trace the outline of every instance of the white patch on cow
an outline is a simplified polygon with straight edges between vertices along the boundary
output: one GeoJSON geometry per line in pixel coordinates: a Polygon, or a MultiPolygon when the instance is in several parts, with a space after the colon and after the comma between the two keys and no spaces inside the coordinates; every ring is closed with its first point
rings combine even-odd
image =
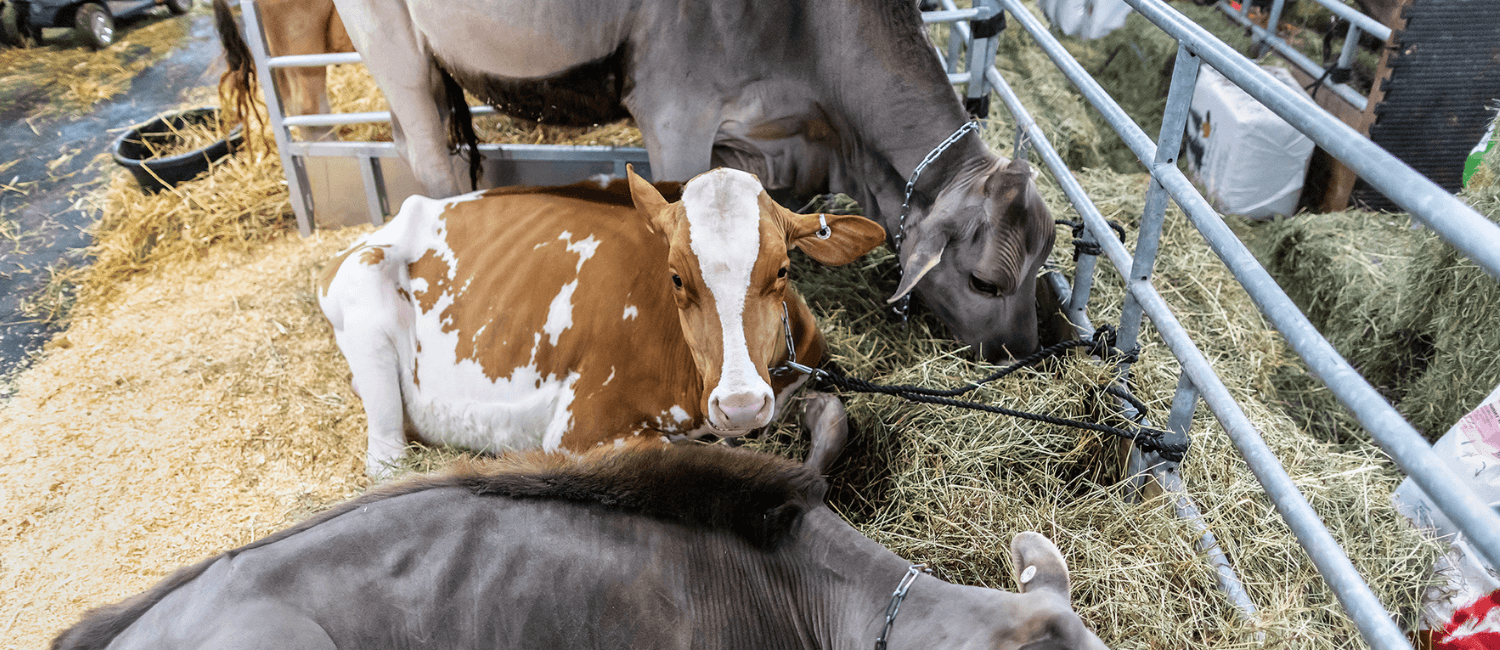
{"type": "Polygon", "coordinates": [[[614,448],[619,449],[625,446],[625,438],[616,438],[614,442],[614,448]]]}
{"type": "Polygon", "coordinates": [[[574,252],[580,256],[575,272],[580,272],[584,262],[591,258],[596,252],[600,242],[590,235],[576,242],[570,241],[570,233],[565,232],[559,238],[569,242],[566,247],[569,252],[574,252]]]}
{"type": "MultiPolygon", "coordinates": [[[[564,284],[550,304],[547,319],[543,326],[543,332],[547,334],[552,345],[556,346],[563,331],[572,326],[572,297],[578,286],[579,280],[575,278],[572,282],[564,284]]],[[[571,241],[572,233],[564,230],[557,238],[566,242],[566,250],[580,256],[575,268],[575,273],[581,273],[582,265],[596,253],[600,242],[591,235],[576,242],[571,241]]]]}
{"type": "Polygon", "coordinates": [[[624,309],[622,320],[631,320],[637,318],[638,314],[638,307],[631,305],[627,305],[624,309]]]}
{"type": "Polygon", "coordinates": [[[684,423],[689,421],[690,417],[686,410],[675,404],[668,412],[677,423],[684,423]]]}
{"type": "Polygon", "coordinates": [[[572,310],[571,299],[578,285],[578,279],[564,285],[549,305],[548,316],[542,331],[548,335],[551,345],[556,346],[563,331],[571,327],[572,323],[571,310],[572,310]]]}
{"type": "Polygon", "coordinates": [[[610,374],[607,378],[600,386],[607,386],[612,380],[616,374],[616,370],[614,366],[611,366],[610,374]]]}
{"type": "Polygon", "coordinates": [[[723,363],[719,384],[711,390],[714,394],[727,396],[749,394],[770,395],[770,387],[761,379],[748,354],[743,313],[752,272],[760,251],[758,198],[762,188],[750,173],[720,167],[695,178],[683,188],[682,201],[689,228],[691,247],[700,264],[700,272],[715,301],[722,332],[723,363]]]}

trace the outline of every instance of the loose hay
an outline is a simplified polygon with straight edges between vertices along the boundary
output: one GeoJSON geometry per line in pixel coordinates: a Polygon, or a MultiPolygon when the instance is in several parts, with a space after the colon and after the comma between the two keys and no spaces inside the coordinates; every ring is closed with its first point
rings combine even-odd
{"type": "MultiPolygon", "coordinates": [[[[21,596],[0,603],[3,648],[38,648],[86,608],[131,595],[182,564],[247,541],[361,490],[365,418],[312,293],[312,276],[362,228],[289,237],[279,161],[271,151],[257,160],[236,156],[205,178],[156,197],[144,197],[118,178],[104,198],[96,263],[73,324],[0,407],[0,429],[14,433],[0,455],[0,591],[21,596]]],[[[1303,648],[1360,647],[1359,637],[1212,417],[1199,408],[1184,473],[1190,491],[1262,611],[1246,623],[1214,586],[1214,574],[1194,551],[1195,535],[1162,499],[1132,505],[1122,487],[1115,443],[1100,435],[869,396],[846,398],[857,430],[832,475],[831,503],[868,535],[955,581],[1014,589],[1005,548],[1016,531],[1037,530],[1053,538],[1071,564],[1076,608],[1112,648],[1216,648],[1261,646],[1303,648]]],[[[1379,451],[1361,443],[1335,444],[1299,428],[1279,407],[1274,376],[1297,364],[1176,209],[1169,212],[1156,284],[1382,600],[1409,627],[1438,546],[1409,530],[1388,503],[1399,476],[1379,451]]],[[[796,280],[821,320],[835,360],[851,374],[880,381],[952,385],[986,372],[923,311],[906,327],[893,326],[881,314],[899,273],[891,253],[882,249],[848,267],[826,270],[800,257],[793,263],[796,280]]],[[[1074,361],[1020,373],[979,391],[978,398],[1007,406],[1073,417],[1109,413],[1113,400],[1096,393],[1106,370],[1074,361]]],[[[1084,168],[1079,177],[1107,217],[1122,221],[1133,235],[1147,179],[1142,175],[1084,168]]],[[[1177,366],[1148,325],[1133,381],[1159,423],[1175,385],[1177,366]]],[[[1101,273],[1091,308],[1095,322],[1117,322],[1123,289],[1111,273],[1101,273]]],[[[798,457],[806,446],[796,426],[783,423],[754,445],[798,457]]],[[[1034,107],[1079,107],[1076,93],[1059,86],[1025,98],[1034,107]]],[[[412,457],[412,470],[425,472],[454,454],[426,451],[412,457]]],[[[1044,175],[1043,192],[1059,217],[1068,217],[1059,189],[1044,175]]],[[[1074,138],[1068,113],[1049,126],[1059,143],[1074,138]]],[[[1009,127],[998,119],[985,137],[1004,151],[1009,127]]],[[[1066,230],[1053,260],[1071,270],[1066,230]]]]}
{"type": "MultiPolygon", "coordinates": [[[[641,137],[632,120],[622,120],[611,124],[577,127],[546,125],[501,115],[486,115],[473,118],[476,134],[481,142],[616,146],[643,147],[641,137]]],[[[389,106],[366,68],[361,65],[339,65],[328,67],[328,92],[330,104],[336,112],[369,112],[389,110],[389,106]]],[[[346,141],[393,141],[389,122],[338,126],[336,131],[338,139],[346,141]]],[[[479,104],[475,97],[467,96],[471,105],[479,104]]]]}
{"type": "MultiPolygon", "coordinates": [[[[1005,550],[1011,535],[1037,529],[1058,543],[1073,570],[1075,606],[1112,648],[1261,647],[1254,634],[1263,631],[1269,647],[1319,648],[1358,647],[1358,635],[1218,425],[1201,407],[1194,422],[1194,445],[1183,468],[1188,487],[1261,611],[1246,624],[1215,586],[1213,573],[1192,548],[1197,536],[1163,499],[1132,506],[1122,486],[1114,443],[1104,436],[974,413],[901,403],[887,397],[856,396],[846,400],[859,433],[833,473],[832,503],[866,533],[914,561],[929,562],[954,580],[1014,590],[1005,550]]],[[[1364,444],[1334,445],[1300,429],[1277,407],[1271,375],[1293,358],[1178,210],[1170,210],[1155,282],[1275,452],[1386,605],[1411,627],[1428,568],[1440,549],[1411,530],[1388,503],[1400,476],[1380,452],[1364,444]]],[[[888,251],[867,257],[858,269],[821,269],[798,263],[799,279],[841,366],[851,374],[880,381],[952,386],[983,374],[928,316],[904,330],[886,323],[878,312],[898,273],[888,251]]],[[[1074,362],[1057,371],[1028,371],[981,390],[981,399],[1007,407],[1070,417],[1109,412],[1109,400],[1094,389],[1105,377],[1101,369],[1074,362]]],[[[1133,239],[1147,177],[1086,169],[1079,177],[1105,214],[1124,223],[1133,239]]],[[[1163,421],[1179,368],[1149,326],[1135,372],[1136,395],[1147,401],[1157,422],[1163,421]]],[[[1101,272],[1092,304],[1094,322],[1117,322],[1123,289],[1115,277],[1101,272]]],[[[806,446],[795,429],[784,427],[759,445],[768,450],[796,455],[806,446]]],[[[1067,231],[1059,230],[1055,263],[1071,268],[1067,231]]],[[[1062,205],[1060,191],[1049,181],[1042,187],[1050,206],[1062,205]]]]}
{"type": "Polygon", "coordinates": [[[126,91],[137,74],[159,61],[174,49],[188,33],[188,17],[146,18],[138,27],[119,34],[120,40],[105,49],[94,51],[70,41],[51,45],[24,48],[0,47],[0,114],[12,118],[30,118],[44,121],[87,112],[94,104],[114,97],[126,91]]]}

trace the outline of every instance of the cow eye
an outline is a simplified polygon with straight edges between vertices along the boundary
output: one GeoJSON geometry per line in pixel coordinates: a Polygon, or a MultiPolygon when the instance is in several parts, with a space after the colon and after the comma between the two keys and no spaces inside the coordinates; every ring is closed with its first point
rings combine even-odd
{"type": "Polygon", "coordinates": [[[684,286],[679,275],[673,273],[672,280],[675,288],[680,289],[684,286]]]}
{"type": "Polygon", "coordinates": [[[997,286],[989,282],[983,280],[975,276],[971,273],[969,277],[969,283],[971,288],[977,292],[994,296],[998,296],[1000,292],[997,286]]]}
{"type": "Polygon", "coordinates": [[[787,267],[783,267],[778,270],[777,275],[778,279],[787,277],[788,271],[787,267]]]}

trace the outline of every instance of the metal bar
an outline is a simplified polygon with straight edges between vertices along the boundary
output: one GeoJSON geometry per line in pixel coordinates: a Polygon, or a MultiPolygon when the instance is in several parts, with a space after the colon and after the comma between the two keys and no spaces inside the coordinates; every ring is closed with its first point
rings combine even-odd
{"type": "Polygon", "coordinates": [[[361,55],[356,52],[349,53],[334,53],[280,56],[268,58],[266,66],[273,68],[320,67],[331,65],[362,63],[361,55]]]}
{"type": "Polygon", "coordinates": [[[1392,35],[1392,31],[1390,27],[1361,12],[1356,9],[1336,0],[1312,0],[1336,15],[1347,20],[1353,25],[1383,41],[1388,41],[1392,35]]]}
{"type": "MultiPolygon", "coordinates": [[[[1183,330],[1164,302],[1149,283],[1131,283],[1129,287],[1193,382],[1202,391],[1205,401],[1221,422],[1290,527],[1296,535],[1369,643],[1378,648],[1409,648],[1400,631],[1386,615],[1380,604],[1349,562],[1248,420],[1183,330]]],[[[1489,532],[1488,538],[1500,534],[1500,518],[1486,508],[1481,510],[1477,500],[1454,480],[1416,433],[1349,368],[1348,372],[1363,389],[1356,386],[1352,392],[1372,395],[1399,425],[1386,421],[1369,422],[1360,419],[1379,439],[1386,429],[1404,427],[1419,444],[1407,445],[1412,440],[1398,431],[1395,441],[1401,449],[1385,446],[1408,473],[1421,483],[1431,483],[1444,490],[1447,501],[1439,503],[1444,510],[1463,509],[1470,526],[1459,525],[1466,533],[1489,532]],[[1489,525],[1488,531],[1481,530],[1477,524],[1489,525]]],[[[1154,159],[1155,147],[1077,64],[1017,0],[1003,0],[1010,11],[1080,89],[1120,131],[1122,137],[1143,160],[1154,159]]],[[[1289,301],[1219,220],[1218,224],[1234,243],[1214,247],[1238,247],[1250,261],[1250,265],[1264,278],[1264,282],[1247,282],[1242,276],[1241,260],[1231,260],[1221,253],[1221,257],[1252,294],[1267,293],[1285,302],[1300,321],[1310,333],[1297,331],[1287,335],[1297,349],[1299,344],[1320,345],[1326,354],[1316,358],[1299,348],[1300,352],[1314,367],[1328,361],[1348,367],[1289,301]],[[1312,338],[1316,343],[1302,340],[1312,338]]],[[[1198,43],[1186,43],[1207,61],[1223,70],[1240,64],[1234,76],[1253,80],[1260,85],[1250,94],[1274,95],[1277,91],[1289,94],[1280,84],[1211,36],[1200,34],[1198,43]],[[1215,49],[1206,43],[1210,40],[1227,53],[1215,52],[1212,60],[1206,53],[1215,49]]],[[[1161,166],[1151,170],[1183,207],[1202,232],[1207,227],[1199,223],[1202,210],[1218,221],[1217,216],[1176,167],[1161,166]]],[[[1129,255],[1110,237],[1104,241],[1106,252],[1122,275],[1128,275],[1129,255]]],[[[1126,0],[1136,9],[1159,25],[1166,21],[1152,16],[1167,13],[1164,6],[1147,6],[1152,0],[1126,0]]],[[[1091,227],[1098,229],[1106,227],[1096,210],[1079,210],[1091,227]]],[[[1357,133],[1338,133],[1341,123],[1330,129],[1339,137],[1358,140],[1357,133]]],[[[1353,150],[1372,149],[1392,159],[1376,146],[1362,147],[1356,142],[1353,150]]],[[[1317,115],[1325,120],[1337,122],[1319,110],[1317,115]]],[[[1051,146],[1039,146],[1046,159],[1051,146]]],[[[1349,388],[1335,388],[1336,393],[1350,393],[1349,388]]],[[[1318,134],[1321,138],[1334,139],[1334,135],[1318,134]]],[[[1245,81],[1230,77],[1244,87],[1245,81]]],[[[1404,175],[1417,176],[1407,168],[1404,175]]],[[[1289,332],[1278,322],[1278,330],[1289,332]]],[[[1318,119],[1310,118],[1302,121],[1312,123],[1318,119]]],[[[1327,378],[1330,374],[1318,372],[1319,376],[1327,378]]],[[[1328,382],[1332,388],[1338,382],[1328,382]]]]}
{"type": "Polygon", "coordinates": [[[966,71],[965,72],[955,73],[951,73],[947,75],[948,82],[952,85],[965,84],[969,83],[971,79],[970,73],[966,71]]]}
{"type": "Polygon", "coordinates": [[[1285,0],[1273,0],[1267,19],[1267,24],[1264,32],[1257,34],[1257,38],[1253,42],[1252,49],[1254,53],[1253,58],[1258,58],[1264,53],[1266,44],[1264,39],[1266,35],[1273,36],[1279,38],[1279,20],[1284,8],[1285,0]]]}
{"type": "MultiPolygon", "coordinates": [[[[605,162],[620,160],[631,163],[644,164],[648,163],[647,151],[641,148],[582,145],[480,144],[479,151],[487,158],[495,159],[548,161],[605,162]]],[[[399,151],[393,142],[292,142],[291,147],[298,155],[312,157],[354,157],[361,156],[383,158],[400,157],[399,151]]]]}
{"type": "MultiPolygon", "coordinates": [[[[1153,453],[1148,457],[1141,454],[1139,448],[1132,446],[1127,469],[1128,480],[1137,481],[1136,490],[1142,489],[1146,476],[1153,478],[1161,489],[1173,498],[1177,516],[1190,523],[1199,536],[1196,546],[1215,571],[1217,585],[1248,620],[1254,620],[1257,609],[1195,504],[1187,493],[1176,463],[1163,462],[1153,453]]],[[[1197,392],[1184,372],[1180,377],[1167,427],[1184,436],[1189,434],[1193,407],[1197,401],[1197,392]]],[[[1058,271],[1044,273],[1043,278],[1051,285],[1056,295],[1069,293],[1066,279],[1058,271]]],[[[1086,314],[1072,324],[1085,337],[1094,329],[1086,314]]],[[[1129,403],[1121,400],[1126,416],[1133,417],[1137,412],[1129,403]]],[[[1264,641],[1264,632],[1256,632],[1257,641],[1264,641]]],[[[1150,422],[1143,419],[1142,426],[1150,426],[1150,422]]]]}
{"type": "Polygon", "coordinates": [[[1125,0],[1139,13],[1194,50],[1200,57],[1357,173],[1361,177],[1495,277],[1500,279],[1500,247],[1491,243],[1500,240],[1500,226],[1490,221],[1383,149],[1323,110],[1306,97],[1289,89],[1161,0],[1125,0]]]}
{"type": "MultiPolygon", "coordinates": [[[[1204,399],[1288,525],[1365,639],[1372,647],[1383,650],[1410,649],[1406,639],[1313,510],[1261,436],[1217,376],[1208,361],[1196,347],[1156,290],[1146,282],[1130,285],[1163,340],[1182,365],[1184,372],[1201,392],[1204,399]]],[[[1123,274],[1128,267],[1128,260],[1114,260],[1123,274]]]]}
{"type": "MultiPolygon", "coordinates": [[[[1232,13],[1228,15],[1242,24],[1259,37],[1281,56],[1315,78],[1322,78],[1326,71],[1324,67],[1316,63],[1278,37],[1267,33],[1264,29],[1245,18],[1232,13]]],[[[1362,111],[1369,104],[1366,97],[1344,83],[1323,83],[1324,87],[1330,89],[1342,99],[1362,111]]]]}
{"type": "Polygon", "coordinates": [[[255,0],[241,0],[242,17],[246,34],[246,41],[257,67],[273,135],[277,144],[288,184],[289,197],[298,225],[299,231],[304,237],[312,234],[312,216],[313,201],[302,161],[293,153],[288,129],[283,122],[284,115],[272,69],[267,63],[267,48],[255,0]]]}
{"type": "MultiPolygon", "coordinates": [[[[1153,157],[1153,166],[1175,166],[1196,84],[1201,61],[1188,47],[1179,44],[1157,147],[1153,157]]],[[[1149,282],[1158,250],[1167,204],[1167,194],[1164,187],[1154,177],[1148,188],[1136,240],[1133,266],[1128,282],[1149,282]]],[[[1122,309],[1120,325],[1120,343],[1122,348],[1128,350],[1136,348],[1142,317],[1140,305],[1128,293],[1122,309]]]]}
{"type": "Polygon", "coordinates": [[[1168,428],[1184,435],[1188,434],[1198,399],[1198,391],[1189,378],[1184,374],[1179,374],[1179,380],[1173,400],[1167,424],[1168,428]]]}
{"type": "Polygon", "coordinates": [[[386,199],[386,193],[383,180],[383,176],[378,158],[367,156],[358,156],[358,160],[362,182],[365,194],[369,219],[372,224],[378,226],[384,223],[386,199]]]}
{"type": "Polygon", "coordinates": [[[1346,33],[1345,38],[1337,63],[1337,67],[1344,69],[1348,69],[1352,65],[1355,54],[1357,52],[1362,33],[1358,26],[1351,23],[1346,33]]]}
{"type": "Polygon", "coordinates": [[[993,17],[997,11],[994,7],[987,5],[982,5],[971,8],[921,12],[923,22],[927,24],[940,23],[950,23],[977,19],[984,20],[993,17]]]}
{"type": "Polygon", "coordinates": [[[958,72],[958,59],[967,40],[964,34],[960,33],[955,24],[949,24],[948,29],[948,47],[946,59],[945,71],[950,75],[958,72]]]}
{"type": "MultiPolygon", "coordinates": [[[[335,126],[351,124],[372,123],[388,123],[391,119],[389,111],[373,111],[371,112],[314,114],[283,117],[283,122],[288,126],[335,126]]],[[[470,106],[471,115],[488,115],[498,113],[494,107],[486,105],[470,106]]]]}
{"type": "MultiPolygon", "coordinates": [[[[1152,468],[1151,475],[1164,492],[1172,496],[1178,517],[1190,523],[1200,536],[1196,546],[1200,552],[1204,553],[1207,561],[1215,570],[1217,585],[1248,620],[1254,620],[1257,609],[1227,558],[1217,539],[1208,527],[1196,505],[1187,493],[1176,464],[1158,464],[1152,468]]],[[[1255,635],[1257,642],[1265,642],[1265,632],[1257,631],[1255,635]]]]}

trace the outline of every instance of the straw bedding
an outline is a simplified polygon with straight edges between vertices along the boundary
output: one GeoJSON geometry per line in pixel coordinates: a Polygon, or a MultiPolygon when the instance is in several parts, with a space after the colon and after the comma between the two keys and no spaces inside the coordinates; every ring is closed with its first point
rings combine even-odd
{"type": "MultiPolygon", "coordinates": [[[[153,17],[120,34],[117,42],[97,52],[68,41],[28,48],[0,47],[0,70],[6,71],[0,78],[0,114],[9,118],[28,118],[43,121],[84,113],[96,103],[126,92],[135,76],[170,53],[188,33],[188,19],[175,17],[153,17]]],[[[194,12],[207,11],[201,4],[194,12]]]]}
{"type": "MultiPolygon", "coordinates": [[[[38,648],[86,608],[136,593],[178,566],[264,534],[363,489],[364,412],[347,385],[348,371],[315,304],[311,280],[321,264],[365,229],[321,232],[305,240],[291,234],[275,152],[222,165],[209,177],[149,200],[119,179],[98,200],[104,213],[93,266],[69,328],[16,384],[16,395],[0,405],[0,429],[11,433],[0,454],[0,592],[20,596],[0,602],[0,648],[38,648]]],[[[1236,615],[1193,547],[1197,538],[1162,499],[1133,504],[1122,485],[1116,444],[1105,437],[980,414],[898,403],[887,397],[846,397],[857,430],[832,475],[831,504],[871,537],[955,581],[1013,589],[1006,544],[1020,530],[1037,530],[1055,540],[1072,568],[1075,607],[1112,648],[1221,648],[1262,646],[1297,648],[1360,647],[1359,637],[1212,417],[1200,407],[1182,474],[1261,612],[1248,622],[1236,615]]],[[[1329,441],[1299,426],[1279,405],[1276,373],[1298,372],[1296,362],[1179,213],[1169,213],[1156,284],[1385,604],[1408,626],[1438,547],[1409,530],[1388,505],[1399,477],[1379,451],[1357,441],[1329,441]]],[[[799,256],[794,276],[819,318],[837,362],[853,375],[881,381],[950,385],[984,373],[927,313],[901,328],[880,315],[898,274],[892,253],[881,249],[847,267],[826,270],[799,256]]],[[[1112,400],[1096,392],[1107,371],[1076,360],[1024,372],[978,391],[978,398],[1011,407],[1109,422],[1112,400]]],[[[1141,208],[1145,176],[1085,168],[1079,176],[1106,215],[1132,228],[1141,208]]],[[[1175,385],[1177,365],[1148,326],[1134,385],[1160,423],[1175,385]]],[[[1116,322],[1123,290],[1102,272],[1090,311],[1098,323],[1116,322]]],[[[797,456],[806,445],[796,425],[788,421],[752,444],[764,450],[797,456]]],[[[1042,176],[1043,192],[1058,217],[1071,217],[1054,183],[1042,176]]],[[[430,471],[455,453],[418,453],[412,470],[430,471]]],[[[1004,152],[1011,125],[996,121],[985,137],[1004,152]]],[[[1070,268],[1068,233],[1060,228],[1055,262],[1070,268]]],[[[1028,96],[1037,112],[1078,99],[1028,96]]]]}

